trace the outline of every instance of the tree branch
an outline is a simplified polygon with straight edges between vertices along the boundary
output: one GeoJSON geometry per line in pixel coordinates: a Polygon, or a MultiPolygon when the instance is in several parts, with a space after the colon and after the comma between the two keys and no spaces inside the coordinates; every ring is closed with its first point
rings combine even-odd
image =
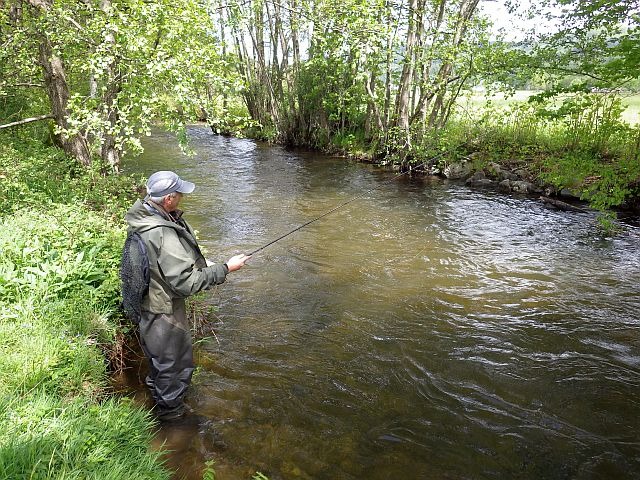
{"type": "Polygon", "coordinates": [[[10,85],[5,85],[5,87],[10,88],[25,87],[44,88],[43,84],[32,83],[28,83],[24,82],[26,83],[18,83],[10,85]]]}
{"type": "Polygon", "coordinates": [[[602,81],[607,80],[603,77],[600,77],[595,74],[581,70],[573,69],[567,67],[563,67],[556,65],[549,65],[547,66],[539,66],[538,68],[543,71],[554,71],[567,74],[582,75],[591,78],[595,80],[602,81]]]}
{"type": "Polygon", "coordinates": [[[0,125],[0,129],[8,128],[25,124],[42,120],[49,119],[53,119],[55,115],[49,114],[40,116],[36,117],[33,117],[14,122],[8,124],[2,125],[0,125]]]}

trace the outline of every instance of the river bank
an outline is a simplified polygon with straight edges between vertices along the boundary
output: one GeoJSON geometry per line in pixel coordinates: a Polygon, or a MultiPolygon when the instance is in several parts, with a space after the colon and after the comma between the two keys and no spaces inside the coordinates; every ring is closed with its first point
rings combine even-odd
{"type": "Polygon", "coordinates": [[[0,477],[15,479],[40,478],[94,478],[118,480],[133,478],[168,480],[172,474],[161,463],[161,453],[150,448],[153,435],[153,422],[148,412],[128,399],[112,396],[108,373],[122,364],[122,341],[129,328],[120,318],[118,266],[125,230],[120,219],[124,208],[135,195],[135,180],[123,177],[104,178],[97,172],[86,171],[55,149],[42,147],[32,142],[12,143],[5,138],[0,145],[0,195],[4,200],[0,223],[0,293],[3,303],[0,313],[0,370],[3,380],[0,390],[0,477]]]}
{"type": "MultiPolygon", "coordinates": [[[[526,474],[546,472],[548,457],[555,468],[583,469],[575,459],[567,468],[550,450],[544,460],[534,456],[528,427],[538,422],[525,414],[534,391],[547,390],[554,401],[531,400],[541,412],[542,440],[584,459],[583,446],[566,443],[566,433],[590,431],[588,451],[605,448],[612,454],[604,467],[619,474],[628,463],[633,472],[632,447],[606,441],[613,434],[627,436],[627,421],[591,425],[586,410],[625,419],[632,408],[626,401],[634,392],[624,373],[634,366],[633,344],[627,335],[636,320],[628,282],[636,272],[625,251],[634,243],[592,240],[584,221],[550,215],[522,201],[501,201],[459,191],[446,192],[444,182],[431,183],[406,178],[382,197],[362,200],[357,223],[344,219],[263,258],[211,301],[222,308],[228,323],[217,321],[221,342],[204,341],[198,364],[203,366],[192,398],[195,409],[211,419],[204,430],[198,426],[184,444],[200,438],[233,468],[248,472],[259,469],[277,475],[317,475],[337,467],[337,475],[378,478],[398,473],[394,468],[443,474],[467,476],[485,462],[476,449],[447,429],[432,431],[435,425],[457,425],[494,453],[491,471],[516,474],[522,460],[516,451],[524,451],[534,468],[526,474]],[[446,404],[446,399],[470,396],[492,421],[517,433],[515,446],[458,414],[466,407],[446,404]],[[594,374],[579,398],[553,378],[538,377],[540,351],[549,351],[551,373],[565,379],[576,361],[594,374]],[[506,397],[501,405],[517,405],[506,425],[484,396],[473,391],[506,397]],[[572,258],[577,255],[590,272],[588,283],[575,297],[570,295],[583,273],[572,258]],[[523,324],[550,338],[547,346],[520,334],[523,324]],[[414,418],[416,406],[428,409],[418,417],[437,419],[424,432],[414,418]],[[604,402],[597,392],[619,388],[630,394],[604,402]],[[449,393],[424,399],[433,378],[449,393]],[[388,393],[367,386],[374,378],[394,386],[388,393]],[[537,387],[530,392],[528,385],[508,380],[530,374],[537,387]],[[567,348],[576,354],[558,366],[554,359],[567,348]],[[375,352],[376,366],[360,361],[362,352],[375,352]],[[445,453],[439,450],[443,438],[461,448],[445,453]],[[424,343],[434,340],[435,357],[423,356],[424,343]],[[477,372],[504,371],[497,385],[494,375],[478,378],[477,372]],[[493,337],[501,345],[521,345],[502,352],[494,349],[493,337]],[[513,215],[518,215],[515,231],[503,232],[513,215]],[[440,463],[417,464],[426,452],[440,463]],[[554,232],[572,247],[558,250],[554,232]],[[218,431],[230,447],[219,454],[218,431]],[[276,278],[268,267],[267,261],[280,266],[276,278]],[[550,418],[565,418],[557,428],[549,425],[550,418]],[[388,463],[387,449],[402,465],[388,463]],[[573,408],[568,418],[564,408],[568,397],[573,408]],[[460,387],[480,381],[472,392],[460,387]],[[601,303],[608,298],[624,299],[610,305],[601,303]],[[598,376],[603,361],[609,373],[598,376]],[[410,324],[421,328],[402,333],[410,324]],[[331,426],[329,435],[318,424],[331,426]],[[409,261],[401,255],[409,248],[409,261]],[[541,244],[546,253],[538,259],[541,244]]],[[[0,472],[8,478],[64,474],[104,478],[169,478],[171,474],[160,465],[162,452],[150,450],[153,423],[140,404],[111,397],[104,358],[118,359],[113,347],[127,328],[117,319],[117,265],[124,233],[119,219],[136,194],[137,182],[125,176],[107,179],[79,168],[51,149],[4,146],[0,154],[0,187],[9,207],[4,211],[0,284],[6,303],[2,311],[3,357],[0,366],[7,379],[3,397],[0,472]]],[[[190,200],[189,212],[206,239],[205,246],[225,257],[229,249],[249,249],[320,212],[378,184],[389,172],[302,152],[293,155],[281,148],[204,135],[202,129],[190,132],[199,149],[196,159],[182,157],[173,138],[156,137],[136,175],[171,165],[198,180],[201,187],[190,200]],[[244,219],[241,231],[227,226],[236,218],[244,219]]],[[[209,458],[197,458],[193,472],[202,472],[209,458]]]]}
{"type": "MultiPolygon", "coordinates": [[[[468,99],[442,129],[424,131],[424,135],[401,135],[398,131],[366,135],[359,130],[334,132],[319,143],[295,145],[302,147],[378,165],[421,170],[427,174],[448,178],[467,180],[475,187],[488,188],[492,186],[505,192],[526,193],[543,193],[547,197],[579,201],[600,212],[605,227],[613,221],[616,212],[640,213],[640,161],[638,155],[640,133],[636,106],[615,109],[606,101],[620,102],[595,94],[590,97],[591,103],[566,117],[552,115],[538,104],[525,101],[532,92],[523,96],[495,103],[494,99],[468,99]]],[[[270,131],[253,127],[245,130],[247,137],[268,140],[270,131]]]]}

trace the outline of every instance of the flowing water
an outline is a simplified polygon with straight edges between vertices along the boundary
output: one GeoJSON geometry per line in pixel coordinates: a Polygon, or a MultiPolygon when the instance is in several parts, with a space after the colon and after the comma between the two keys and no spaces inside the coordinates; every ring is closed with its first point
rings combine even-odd
{"type": "Polygon", "coordinates": [[[169,464],[178,470],[177,478],[201,478],[205,461],[214,461],[216,479],[248,479],[257,471],[275,479],[640,479],[640,228],[629,223],[615,239],[599,236],[593,214],[552,211],[534,199],[493,194],[436,179],[401,177],[388,181],[395,174],[355,162],[212,135],[204,126],[189,129],[195,157],[182,157],[171,134],[156,133],[146,144],[146,154],[125,164],[126,171],[146,174],[170,168],[198,185],[182,204],[209,257],[222,262],[235,253],[251,251],[295,227],[368,190],[374,191],[257,254],[243,270],[230,274],[226,283],[209,291],[204,300],[216,308],[209,316],[216,333],[198,343],[197,370],[188,400],[200,417],[197,423],[163,427],[157,438],[174,451],[169,464]]]}

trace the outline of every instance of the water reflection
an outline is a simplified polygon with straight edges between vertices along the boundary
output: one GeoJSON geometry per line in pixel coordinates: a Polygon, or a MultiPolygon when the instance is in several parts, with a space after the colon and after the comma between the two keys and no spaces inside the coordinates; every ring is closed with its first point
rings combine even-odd
{"type": "Polygon", "coordinates": [[[209,301],[220,307],[213,319],[217,337],[201,345],[191,404],[202,418],[198,424],[161,434],[178,453],[174,457],[186,478],[199,478],[204,460],[216,459],[216,479],[248,478],[258,469],[272,478],[354,479],[425,478],[640,478],[639,400],[640,344],[638,338],[639,230],[634,227],[615,239],[598,238],[591,214],[548,211],[537,201],[474,191],[432,179],[402,179],[381,185],[393,175],[368,166],[243,140],[212,136],[204,127],[190,129],[196,156],[190,160],[180,156],[168,135],[154,136],[143,157],[126,168],[146,174],[167,167],[196,182],[198,187],[184,204],[210,256],[221,259],[252,250],[341,203],[379,185],[373,193],[259,253],[248,266],[210,294],[209,301]]]}

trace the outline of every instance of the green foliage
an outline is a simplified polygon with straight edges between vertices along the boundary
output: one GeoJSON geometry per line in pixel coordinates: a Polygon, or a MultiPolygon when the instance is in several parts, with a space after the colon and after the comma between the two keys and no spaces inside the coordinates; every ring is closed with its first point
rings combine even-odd
{"type": "Polygon", "coordinates": [[[206,120],[211,127],[213,132],[217,134],[231,135],[237,137],[241,137],[248,134],[249,132],[253,132],[252,137],[258,139],[261,134],[265,136],[264,140],[271,141],[275,139],[270,136],[265,128],[261,129],[259,124],[248,115],[245,107],[237,102],[223,104],[211,102],[207,105],[207,111],[206,120]]]}
{"type": "MultiPolygon", "coordinates": [[[[22,142],[0,141],[0,197],[7,199],[0,216],[10,214],[26,206],[47,207],[49,203],[81,204],[96,211],[104,212],[108,217],[121,219],[132,197],[134,198],[142,182],[140,180],[125,176],[115,176],[105,177],[101,172],[100,164],[96,164],[89,170],[80,167],[78,163],[67,157],[59,150],[47,147],[36,141],[31,140],[22,142]]],[[[52,206],[49,216],[58,216],[52,206]]]]}
{"type": "Polygon", "coordinates": [[[469,116],[456,116],[439,137],[424,137],[422,143],[413,146],[410,155],[415,163],[428,163],[429,156],[439,151],[446,152],[442,161],[450,161],[471,156],[479,169],[494,162],[513,169],[526,169],[531,177],[558,190],[568,189],[590,203],[592,207],[605,213],[640,195],[640,159],[638,153],[640,142],[640,131],[638,127],[633,128],[622,120],[619,97],[593,93],[576,95],[559,100],[543,95],[534,100],[501,105],[489,102],[482,109],[476,106],[469,116]]]}
{"type": "Polygon", "coordinates": [[[82,396],[90,398],[97,394],[99,386],[105,383],[105,365],[103,353],[95,347],[96,339],[103,333],[90,327],[92,319],[84,311],[85,316],[80,318],[88,322],[83,330],[91,330],[88,334],[74,333],[71,328],[61,325],[49,325],[48,320],[53,323],[73,319],[74,310],[61,305],[51,308],[40,297],[30,297],[4,307],[0,313],[3,322],[0,328],[0,336],[2,340],[0,369],[3,379],[0,395],[22,394],[35,388],[52,396],[82,396]],[[50,312],[59,316],[51,318],[47,317],[50,312]]]}
{"type": "Polygon", "coordinates": [[[609,89],[618,88],[639,77],[637,66],[640,55],[640,29],[637,23],[637,19],[640,12],[637,2],[622,2],[615,0],[605,0],[597,2],[584,2],[577,0],[552,0],[541,2],[541,6],[563,6],[557,19],[559,26],[558,31],[541,35],[532,52],[533,62],[546,71],[553,83],[560,88],[565,87],[571,88],[577,84],[583,84],[586,88],[609,89]],[[572,76],[571,82],[562,81],[568,76],[572,76]]]}
{"type": "Polygon", "coordinates": [[[94,214],[80,210],[76,207],[59,204],[49,204],[46,209],[25,209],[1,221],[0,241],[1,261],[3,276],[0,280],[0,294],[5,300],[16,301],[29,292],[37,291],[44,298],[62,298],[80,293],[106,308],[115,308],[119,289],[119,281],[113,267],[118,264],[124,239],[124,230],[109,226],[104,219],[94,214]]]}
{"type": "Polygon", "coordinates": [[[621,115],[624,109],[620,96],[614,93],[605,94],[595,93],[584,93],[579,91],[574,94],[557,99],[553,92],[547,92],[529,98],[530,104],[534,106],[536,115],[544,119],[560,121],[564,124],[564,134],[567,144],[572,148],[580,147],[590,149],[595,153],[618,153],[617,145],[624,144],[629,137],[632,130],[630,126],[621,120],[621,115]]]}
{"type": "Polygon", "coordinates": [[[579,193],[582,198],[589,201],[594,208],[605,211],[613,207],[619,206],[631,196],[638,194],[638,181],[640,177],[640,165],[637,159],[628,159],[613,163],[605,161],[601,158],[594,157],[590,152],[584,153],[576,152],[557,158],[549,157],[544,161],[541,177],[546,181],[559,188],[568,188],[579,193]]]}
{"type": "Polygon", "coordinates": [[[169,479],[168,472],[161,467],[160,452],[150,452],[148,446],[151,440],[151,433],[148,428],[149,416],[129,402],[109,400],[96,404],[81,398],[57,398],[37,390],[26,393],[17,401],[8,397],[0,398],[0,466],[0,477],[15,479],[105,479],[119,480],[127,478],[169,479]]]}
{"type": "Polygon", "coordinates": [[[119,185],[136,182],[103,178],[88,171],[80,171],[74,162],[63,157],[58,151],[29,144],[0,146],[0,189],[6,200],[0,222],[0,295],[3,300],[0,310],[0,383],[0,478],[103,479],[142,478],[169,479],[169,474],[162,465],[159,452],[150,451],[151,432],[149,415],[129,401],[104,397],[107,383],[107,360],[121,330],[118,313],[119,293],[118,265],[124,236],[124,226],[115,224],[109,217],[122,209],[122,205],[112,205],[110,216],[94,210],[116,198],[111,195],[119,185]]]}
{"type": "Polygon", "coordinates": [[[214,468],[215,462],[214,460],[207,460],[209,461],[205,461],[205,466],[202,477],[202,480],[215,480],[215,472],[214,468]]]}
{"type": "MultiPolygon", "coordinates": [[[[229,60],[217,54],[216,28],[206,4],[184,0],[174,1],[156,0],[148,2],[117,2],[81,3],[65,1],[20,3],[10,0],[0,5],[0,19],[3,25],[3,47],[0,53],[0,117],[18,120],[28,116],[50,113],[52,100],[44,88],[44,77],[38,61],[40,46],[50,43],[54,55],[59,58],[67,81],[68,114],[64,124],[57,120],[55,133],[71,137],[79,135],[88,140],[93,154],[106,160],[108,152],[116,152],[118,156],[141,151],[140,136],[149,134],[152,122],[160,121],[176,132],[184,132],[184,123],[207,114],[216,118],[226,115],[226,108],[219,109],[220,99],[241,87],[229,60]]],[[[118,165],[101,165],[108,170],[118,165]]]]}

